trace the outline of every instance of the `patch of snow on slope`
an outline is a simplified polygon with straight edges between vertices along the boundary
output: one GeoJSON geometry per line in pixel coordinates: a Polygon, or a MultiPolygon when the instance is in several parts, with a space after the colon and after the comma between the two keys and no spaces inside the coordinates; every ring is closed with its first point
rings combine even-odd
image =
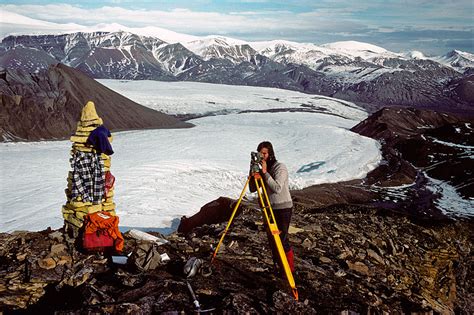
{"type": "Polygon", "coordinates": [[[415,51],[406,52],[408,53],[403,54],[403,56],[409,59],[418,59],[423,60],[428,59],[422,52],[414,50],[415,51]]]}
{"type": "Polygon", "coordinates": [[[474,215],[474,199],[467,200],[462,198],[457,192],[453,186],[446,183],[440,180],[435,179],[430,177],[425,174],[425,175],[429,180],[431,185],[427,187],[434,192],[440,194],[440,198],[435,202],[440,209],[446,214],[464,215],[468,215],[470,216],[474,215]]]}
{"type": "Polygon", "coordinates": [[[360,42],[356,41],[340,41],[342,42],[337,42],[320,45],[323,47],[327,48],[343,53],[348,54],[354,57],[359,57],[363,59],[367,59],[384,57],[388,58],[392,57],[395,58],[401,55],[388,51],[381,47],[367,43],[360,42]]]}

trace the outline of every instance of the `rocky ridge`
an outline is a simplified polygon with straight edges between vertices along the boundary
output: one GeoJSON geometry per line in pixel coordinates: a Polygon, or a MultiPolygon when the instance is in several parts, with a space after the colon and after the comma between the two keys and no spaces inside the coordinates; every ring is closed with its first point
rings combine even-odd
{"type": "MultiPolygon", "coordinates": [[[[472,222],[460,221],[437,221],[435,225],[416,223],[405,217],[382,212],[373,208],[345,205],[318,210],[296,207],[290,238],[295,250],[297,269],[295,277],[300,297],[300,302],[294,301],[284,280],[272,273],[272,261],[259,211],[247,206],[236,219],[209,277],[198,274],[191,281],[203,309],[213,308],[218,312],[232,312],[271,313],[276,312],[337,314],[348,311],[360,314],[370,312],[405,312],[469,313],[473,310],[472,273],[472,222]]],[[[185,237],[175,234],[168,236],[169,244],[160,246],[160,252],[166,252],[172,261],[155,271],[139,272],[129,267],[113,265],[103,256],[81,254],[63,242],[60,231],[20,232],[9,235],[1,234],[2,284],[4,294],[0,299],[3,310],[27,309],[31,313],[54,311],[58,314],[92,312],[111,313],[136,312],[141,314],[175,312],[192,313],[194,309],[182,270],[184,264],[191,255],[209,261],[211,245],[215,244],[225,224],[213,224],[196,228],[185,237]]],[[[126,237],[125,254],[134,248],[134,240],[126,237]]]]}

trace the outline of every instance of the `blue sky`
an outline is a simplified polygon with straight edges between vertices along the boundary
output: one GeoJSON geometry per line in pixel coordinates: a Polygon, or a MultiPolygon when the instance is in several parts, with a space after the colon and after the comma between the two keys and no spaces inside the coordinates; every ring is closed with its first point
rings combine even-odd
{"type": "Polygon", "coordinates": [[[101,23],[117,23],[130,27],[156,26],[191,35],[203,35],[218,34],[250,41],[280,39],[319,44],[347,40],[354,40],[375,44],[396,52],[411,50],[419,50],[427,54],[443,54],[453,49],[474,53],[474,0],[443,1],[439,0],[421,0],[385,1],[367,0],[351,1],[347,0],[277,1],[264,0],[224,1],[199,0],[191,1],[137,1],[121,0],[99,1],[33,1],[19,0],[13,1],[3,0],[0,9],[24,15],[36,19],[57,23],[76,23],[82,25],[93,25],[101,23]]]}

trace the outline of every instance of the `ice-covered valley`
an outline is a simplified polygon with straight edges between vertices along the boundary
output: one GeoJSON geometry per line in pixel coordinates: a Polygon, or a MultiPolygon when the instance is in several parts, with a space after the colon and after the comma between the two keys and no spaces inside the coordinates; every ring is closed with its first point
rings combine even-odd
{"type": "MultiPolygon", "coordinates": [[[[186,82],[99,80],[99,82],[141,104],[170,114],[211,115],[189,121],[196,126],[188,129],[168,129],[120,132],[114,133],[112,164],[111,171],[116,176],[115,200],[121,225],[139,227],[169,227],[174,218],[194,214],[204,204],[221,196],[237,198],[244,185],[249,167],[250,154],[261,140],[270,140],[274,145],[277,158],[289,168],[291,188],[301,188],[314,184],[332,182],[364,177],[367,172],[375,168],[381,159],[379,145],[375,140],[350,132],[350,128],[368,115],[352,103],[290,91],[268,88],[233,86],[186,82]]],[[[63,223],[60,207],[67,201],[64,193],[69,166],[70,141],[45,141],[30,143],[0,143],[0,167],[1,171],[0,198],[1,215],[0,232],[19,230],[40,230],[48,227],[59,228],[63,223]]]]}

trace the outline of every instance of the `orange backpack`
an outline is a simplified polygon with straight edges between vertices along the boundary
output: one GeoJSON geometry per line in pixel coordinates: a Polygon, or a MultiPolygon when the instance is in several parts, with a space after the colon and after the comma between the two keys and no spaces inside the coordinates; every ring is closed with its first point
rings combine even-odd
{"type": "Polygon", "coordinates": [[[117,216],[113,216],[106,212],[102,211],[86,215],[84,218],[84,229],[83,248],[90,251],[96,251],[102,248],[113,246],[117,252],[121,252],[124,244],[124,240],[121,233],[118,228],[119,219],[117,216]]]}

